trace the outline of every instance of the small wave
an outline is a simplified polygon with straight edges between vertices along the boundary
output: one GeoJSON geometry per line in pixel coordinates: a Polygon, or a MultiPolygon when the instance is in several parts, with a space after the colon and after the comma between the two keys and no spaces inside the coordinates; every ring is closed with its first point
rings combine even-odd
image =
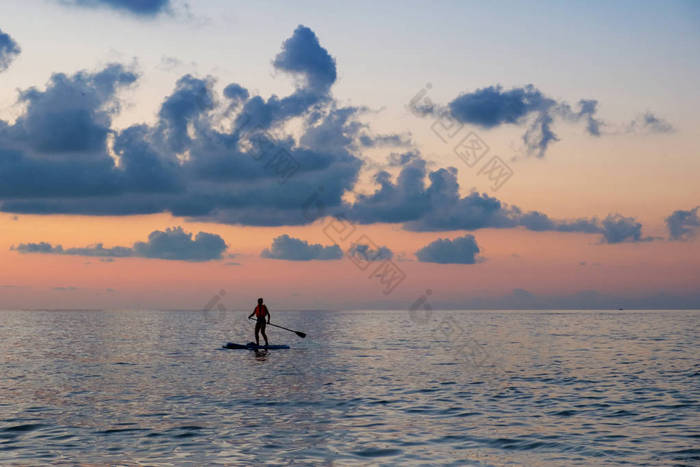
{"type": "Polygon", "coordinates": [[[141,428],[122,428],[118,429],[109,429],[101,431],[98,431],[97,434],[107,434],[105,435],[114,434],[144,431],[148,431],[147,429],[141,428]]]}
{"type": "Polygon", "coordinates": [[[363,457],[383,457],[399,455],[402,451],[398,449],[386,448],[371,448],[359,451],[354,451],[353,454],[363,457]]]}
{"type": "Polygon", "coordinates": [[[635,412],[622,409],[621,409],[609,414],[603,415],[608,418],[621,417],[634,416],[639,415],[635,412]]]}
{"type": "Polygon", "coordinates": [[[563,416],[567,417],[572,416],[578,413],[576,410],[563,410],[561,411],[553,412],[552,415],[557,416],[563,416]]]}
{"type": "Polygon", "coordinates": [[[1,429],[0,432],[5,432],[9,433],[18,432],[27,432],[35,430],[46,426],[45,424],[41,424],[37,423],[38,424],[25,424],[13,426],[1,429]]]}

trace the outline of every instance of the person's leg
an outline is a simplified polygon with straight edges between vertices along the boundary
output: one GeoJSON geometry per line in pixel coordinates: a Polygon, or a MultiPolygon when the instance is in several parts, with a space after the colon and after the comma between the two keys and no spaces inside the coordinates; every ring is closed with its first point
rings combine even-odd
{"type": "Polygon", "coordinates": [[[264,321],[262,322],[261,331],[262,335],[265,341],[265,345],[269,345],[268,343],[268,339],[265,332],[266,326],[266,322],[264,321]]]}
{"type": "MultiPolygon", "coordinates": [[[[259,333],[261,329],[261,323],[262,322],[258,321],[255,326],[255,335],[256,345],[259,345],[259,333]]],[[[264,333],[263,334],[264,336],[264,333]]]]}

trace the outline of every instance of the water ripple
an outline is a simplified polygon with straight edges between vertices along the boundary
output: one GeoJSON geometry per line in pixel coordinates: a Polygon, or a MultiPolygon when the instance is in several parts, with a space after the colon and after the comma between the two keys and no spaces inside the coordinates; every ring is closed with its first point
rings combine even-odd
{"type": "MultiPolygon", "coordinates": [[[[530,466],[591,465],[699,465],[700,369],[700,326],[697,312],[449,312],[464,333],[460,338],[479,344],[480,360],[466,358],[458,339],[435,334],[435,328],[413,324],[404,312],[280,313],[278,319],[308,333],[306,340],[271,329],[271,339],[292,345],[292,350],[261,353],[220,350],[222,342],[250,340],[249,329],[240,330],[236,313],[126,312],[0,312],[0,464],[241,465],[262,464],[339,465],[525,465],[530,466]]],[[[468,346],[468,357],[478,351],[468,346]]]]}

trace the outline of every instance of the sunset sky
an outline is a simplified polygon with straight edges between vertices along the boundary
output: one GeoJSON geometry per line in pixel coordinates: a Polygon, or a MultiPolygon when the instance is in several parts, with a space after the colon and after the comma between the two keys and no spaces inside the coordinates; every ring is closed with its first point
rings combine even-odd
{"type": "Polygon", "coordinates": [[[227,309],[250,309],[259,295],[274,309],[406,309],[422,297],[437,308],[700,308],[700,91],[700,2],[499,2],[495,5],[472,2],[258,2],[151,0],[6,0],[0,7],[0,309],[32,308],[202,309],[214,298],[227,309]]]}

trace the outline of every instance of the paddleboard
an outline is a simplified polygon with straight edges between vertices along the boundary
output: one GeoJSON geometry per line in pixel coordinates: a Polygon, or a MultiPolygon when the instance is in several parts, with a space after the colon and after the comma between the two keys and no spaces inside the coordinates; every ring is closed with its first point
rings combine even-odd
{"type": "Polygon", "coordinates": [[[223,346],[223,348],[230,349],[258,350],[270,350],[287,349],[291,348],[287,345],[267,345],[269,346],[261,345],[257,345],[252,342],[245,344],[239,344],[230,342],[223,346]]]}

